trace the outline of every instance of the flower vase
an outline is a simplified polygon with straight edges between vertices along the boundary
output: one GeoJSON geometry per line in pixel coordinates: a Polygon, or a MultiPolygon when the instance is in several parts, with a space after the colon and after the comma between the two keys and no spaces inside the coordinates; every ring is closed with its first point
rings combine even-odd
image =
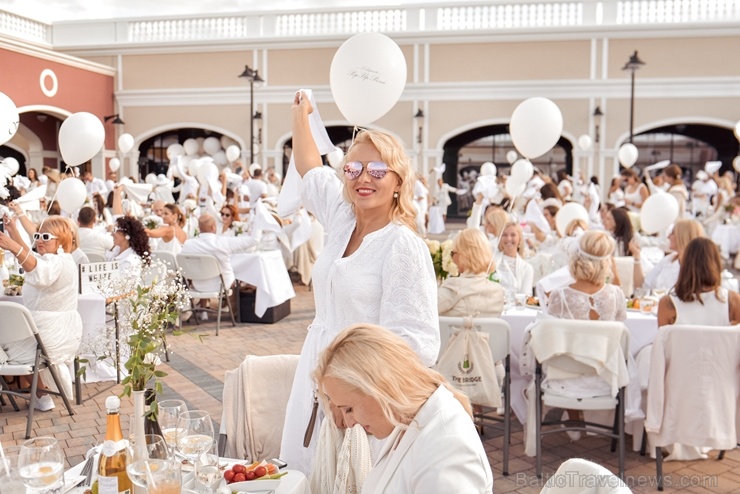
{"type": "MultiPolygon", "coordinates": [[[[133,439],[137,449],[135,456],[143,458],[148,455],[145,442],[145,390],[139,391],[132,391],[133,398],[134,412],[132,418],[132,422],[129,426],[129,440],[133,439]]],[[[147,490],[132,484],[133,490],[133,494],[146,494],[147,490]]]]}

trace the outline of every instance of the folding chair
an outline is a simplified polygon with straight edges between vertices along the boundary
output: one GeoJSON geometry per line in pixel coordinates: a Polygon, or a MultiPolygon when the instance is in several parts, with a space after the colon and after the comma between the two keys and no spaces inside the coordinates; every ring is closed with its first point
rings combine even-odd
{"type": "Polygon", "coordinates": [[[150,256],[153,261],[159,260],[165,263],[168,267],[176,272],[179,268],[177,260],[176,255],[169,251],[162,251],[156,250],[151,252],[150,256]]]}
{"type": "Polygon", "coordinates": [[[629,381],[627,366],[629,347],[629,331],[622,322],[550,319],[537,321],[531,330],[530,347],[536,362],[534,396],[530,397],[535,403],[536,476],[542,477],[542,436],[565,431],[581,431],[595,433],[612,438],[612,452],[615,448],[615,441],[619,446],[619,477],[624,479],[625,439],[624,430],[625,388],[629,381]],[[601,375],[611,386],[612,390],[619,389],[614,393],[590,397],[576,398],[559,394],[548,388],[543,388],[543,371],[550,379],[601,375]],[[563,409],[586,410],[616,410],[613,427],[586,421],[562,420],[542,422],[543,405],[563,409]],[[542,430],[542,426],[557,426],[549,430],[542,430]]]}
{"type": "Polygon", "coordinates": [[[658,490],[663,491],[662,448],[675,444],[719,450],[718,460],[723,460],[725,450],[733,450],[740,441],[740,436],[736,420],[740,403],[740,325],[730,326],[669,325],[661,328],[653,344],[648,387],[647,415],[645,425],[649,440],[655,447],[658,490]]]}
{"type": "MultiPolygon", "coordinates": [[[[472,322],[473,326],[489,335],[489,345],[493,362],[503,361],[505,372],[502,390],[504,397],[504,414],[503,418],[495,414],[495,410],[489,409],[488,411],[474,414],[475,423],[480,426],[490,425],[490,422],[503,423],[504,438],[503,443],[503,475],[508,476],[509,450],[511,430],[510,363],[510,325],[502,319],[496,318],[473,318],[472,322]]],[[[441,341],[440,348],[440,354],[446,346],[455,328],[465,326],[468,318],[440,316],[439,320],[441,341]]]]}
{"type": "Polygon", "coordinates": [[[626,297],[631,297],[634,292],[634,274],[635,262],[634,257],[626,256],[624,257],[615,257],[614,260],[617,272],[622,290],[626,297]]]}
{"type": "Polygon", "coordinates": [[[194,313],[198,311],[212,312],[216,312],[217,316],[217,321],[216,336],[219,332],[222,312],[221,307],[222,302],[225,298],[229,310],[229,314],[232,321],[232,326],[236,325],[234,310],[231,303],[230,296],[232,292],[231,287],[226,287],[222,272],[218,261],[214,256],[206,254],[185,254],[181,253],[176,255],[176,262],[182,271],[183,277],[188,281],[189,294],[191,301],[191,309],[194,313]],[[193,285],[193,281],[210,281],[216,278],[221,282],[218,291],[199,291],[193,285]],[[218,308],[214,309],[194,306],[193,299],[210,299],[213,298],[218,298],[218,308]]]}
{"type": "Polygon", "coordinates": [[[49,358],[30,312],[25,306],[14,302],[0,302],[0,318],[3,322],[0,326],[0,345],[5,345],[29,338],[36,338],[36,349],[34,362],[26,364],[13,364],[7,363],[0,365],[0,396],[7,395],[15,411],[20,411],[13,397],[20,397],[28,401],[28,411],[26,433],[26,439],[30,438],[34,412],[37,399],[36,395],[38,383],[39,371],[43,369],[49,370],[58,391],[45,390],[49,394],[61,396],[70,416],[74,413],[57,373],[49,358]],[[11,390],[2,376],[32,376],[31,389],[11,390]]]}

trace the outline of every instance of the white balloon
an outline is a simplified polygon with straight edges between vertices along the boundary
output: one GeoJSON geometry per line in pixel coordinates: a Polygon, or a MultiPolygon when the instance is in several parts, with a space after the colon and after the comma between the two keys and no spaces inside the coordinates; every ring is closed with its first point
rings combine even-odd
{"type": "Polygon", "coordinates": [[[170,161],[174,160],[179,156],[185,155],[185,151],[184,146],[178,143],[174,143],[167,147],[166,153],[167,157],[170,161]]]}
{"type": "Polygon", "coordinates": [[[634,144],[630,143],[625,143],[619,148],[618,153],[619,162],[626,168],[629,168],[636,163],[639,154],[637,148],[634,144]]]}
{"type": "Polygon", "coordinates": [[[120,160],[117,158],[113,158],[109,161],[108,165],[111,172],[113,172],[117,171],[120,167],[120,160]]]}
{"type": "Polygon", "coordinates": [[[6,168],[9,172],[10,176],[14,176],[18,172],[20,167],[19,163],[16,158],[12,157],[5,157],[2,162],[2,166],[6,168]]]}
{"type": "Polygon", "coordinates": [[[512,166],[510,174],[510,180],[513,179],[515,180],[517,184],[526,184],[532,177],[534,173],[534,169],[532,163],[525,159],[518,159],[512,166]]]}
{"type": "Polygon", "coordinates": [[[64,162],[69,166],[77,166],[93,158],[102,149],[105,138],[105,133],[103,125],[99,118],[89,112],[78,112],[65,119],[59,130],[59,146],[64,162]]]}
{"type": "Polygon", "coordinates": [[[578,144],[580,149],[583,150],[587,150],[591,147],[592,143],[592,139],[589,135],[586,134],[582,135],[578,138],[578,144]]]}
{"type": "Polygon", "coordinates": [[[566,204],[561,208],[559,210],[555,217],[556,227],[561,236],[565,236],[566,229],[570,225],[572,221],[580,219],[588,222],[589,218],[588,212],[582,204],[572,202],[566,204]]]}
{"type": "Polygon", "coordinates": [[[736,171],[740,172],[740,156],[738,156],[733,159],[733,166],[736,171]]]}
{"type": "Polygon", "coordinates": [[[514,150],[509,150],[506,155],[506,159],[509,164],[512,164],[517,160],[518,156],[517,152],[514,150]]]}
{"type": "Polygon", "coordinates": [[[662,193],[650,195],[644,202],[640,212],[641,229],[646,233],[651,234],[665,232],[674,222],[678,218],[679,210],[678,200],[671,194],[662,193]]]}
{"type": "Polygon", "coordinates": [[[539,97],[532,97],[519,104],[512,114],[509,129],[513,143],[521,155],[529,159],[533,159],[543,155],[553,148],[560,138],[563,126],[563,119],[561,111],[556,104],[547,98],[539,97]]]}
{"type": "Polygon", "coordinates": [[[0,92],[0,146],[11,139],[16,133],[18,129],[20,120],[17,108],[14,102],[6,95],[0,92]]]}
{"type": "Polygon", "coordinates": [[[190,175],[197,178],[199,170],[203,163],[200,159],[194,158],[196,159],[191,159],[187,164],[187,170],[190,175]]]}
{"type": "Polygon", "coordinates": [[[330,70],[330,86],[335,103],[344,117],[353,125],[366,125],[382,117],[396,104],[404,89],[407,76],[406,62],[402,51],[392,39],[380,33],[362,33],[354,36],[343,43],[334,55],[330,70]]]}
{"type": "Polygon", "coordinates": [[[206,153],[212,156],[216,154],[217,152],[221,150],[221,144],[218,138],[214,137],[207,137],[203,142],[203,148],[206,153]]]}
{"type": "Polygon", "coordinates": [[[241,150],[238,146],[234,145],[231,145],[226,148],[226,156],[229,162],[233,162],[239,159],[239,158],[241,154],[241,150]]]}
{"type": "Polygon", "coordinates": [[[344,158],[344,153],[342,149],[336,146],[332,151],[327,154],[327,160],[332,167],[336,169],[340,166],[344,158]]]}
{"type": "Polygon", "coordinates": [[[79,178],[67,178],[59,183],[56,194],[56,198],[62,210],[70,215],[75,213],[78,209],[82,207],[86,199],[87,193],[85,185],[79,178]]]}
{"type": "Polygon", "coordinates": [[[202,160],[201,166],[198,170],[197,175],[198,182],[204,187],[208,186],[209,179],[217,179],[219,174],[219,170],[215,163],[211,160],[202,160]]]}
{"type": "Polygon", "coordinates": [[[526,184],[518,183],[516,180],[512,180],[511,177],[506,181],[505,188],[506,192],[512,199],[517,197],[521,195],[525,190],[526,184]]]}
{"type": "Polygon", "coordinates": [[[121,152],[125,154],[132,150],[134,146],[134,139],[132,135],[126,133],[121,135],[118,139],[118,147],[121,152]]]}
{"type": "Polygon", "coordinates": [[[481,175],[486,176],[496,176],[497,174],[497,169],[495,164],[491,162],[486,162],[481,165],[481,175]]]}
{"type": "Polygon", "coordinates": [[[183,145],[186,155],[192,156],[197,154],[200,146],[197,140],[190,138],[186,139],[183,145]]]}
{"type": "Polygon", "coordinates": [[[145,183],[148,184],[152,185],[156,182],[157,178],[157,175],[153,173],[150,173],[146,175],[145,179],[145,183]]]}
{"type": "Polygon", "coordinates": [[[220,150],[213,154],[213,161],[217,164],[215,165],[224,166],[228,163],[228,160],[225,151],[221,150],[220,150]]]}

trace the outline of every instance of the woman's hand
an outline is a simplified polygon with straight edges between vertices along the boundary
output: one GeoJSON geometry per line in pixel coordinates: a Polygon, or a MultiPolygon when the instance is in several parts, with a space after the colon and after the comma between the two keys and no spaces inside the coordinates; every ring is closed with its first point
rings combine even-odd
{"type": "Polygon", "coordinates": [[[14,201],[13,201],[8,204],[9,209],[11,209],[15,216],[20,216],[24,214],[25,214],[21,206],[14,201]]]}
{"type": "Polygon", "coordinates": [[[293,110],[301,113],[307,115],[311,114],[313,111],[313,109],[309,99],[304,91],[300,91],[295,94],[293,105],[293,110]]]}
{"type": "Polygon", "coordinates": [[[15,237],[18,232],[15,219],[8,217],[6,214],[3,219],[4,225],[4,232],[11,237],[15,237]]]}

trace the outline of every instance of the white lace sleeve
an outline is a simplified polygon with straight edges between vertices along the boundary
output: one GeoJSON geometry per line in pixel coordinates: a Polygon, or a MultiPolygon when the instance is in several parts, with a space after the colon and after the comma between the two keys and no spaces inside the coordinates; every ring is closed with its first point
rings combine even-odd
{"type": "Polygon", "coordinates": [[[546,311],[547,314],[556,317],[563,317],[563,310],[565,301],[562,290],[557,290],[552,292],[547,302],[546,311]]]}
{"type": "Polygon", "coordinates": [[[37,260],[37,264],[33,271],[27,272],[25,276],[25,282],[40,289],[51,286],[60,276],[64,267],[63,264],[64,260],[63,258],[64,254],[55,255],[53,254],[46,254],[42,256],[36,256],[37,260]]]}
{"type": "Polygon", "coordinates": [[[351,214],[351,208],[342,196],[342,185],[334,170],[329,167],[318,167],[310,170],[303,176],[303,186],[302,201],[308,211],[314,215],[327,232],[331,233],[332,227],[339,214],[351,214]]]}
{"type": "Polygon", "coordinates": [[[420,357],[425,365],[432,366],[439,355],[440,339],[437,306],[437,285],[429,251],[421,239],[410,232],[400,234],[394,241],[382,269],[383,290],[380,307],[379,324],[404,338],[420,357]]]}

